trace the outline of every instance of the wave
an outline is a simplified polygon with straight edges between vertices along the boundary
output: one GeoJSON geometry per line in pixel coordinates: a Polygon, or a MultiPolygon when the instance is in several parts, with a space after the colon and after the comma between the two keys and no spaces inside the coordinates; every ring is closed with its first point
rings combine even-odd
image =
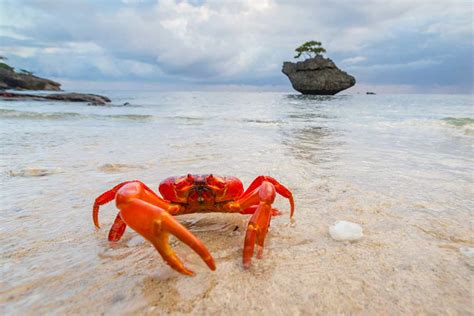
{"type": "Polygon", "coordinates": [[[0,109],[0,118],[24,119],[42,120],[43,119],[50,120],[61,119],[65,119],[80,118],[82,115],[78,113],[66,112],[37,112],[21,111],[6,109],[0,109]]]}
{"type": "Polygon", "coordinates": [[[93,115],[93,117],[108,118],[113,119],[132,120],[148,120],[153,118],[153,115],[149,115],[129,114],[118,114],[116,115],[93,115]]]}
{"type": "Polygon", "coordinates": [[[441,120],[445,124],[449,126],[463,131],[465,135],[473,135],[474,137],[474,118],[468,117],[461,117],[457,118],[453,117],[446,117],[441,120]]]}
{"type": "Polygon", "coordinates": [[[265,124],[281,124],[285,123],[284,121],[280,120],[273,120],[255,119],[242,119],[241,121],[245,123],[265,124]]]}
{"type": "Polygon", "coordinates": [[[128,114],[103,115],[91,114],[83,114],[71,112],[42,112],[20,111],[9,109],[0,109],[0,118],[9,119],[18,119],[41,120],[53,120],[76,119],[85,119],[89,118],[98,119],[108,119],[131,120],[148,120],[153,118],[153,115],[128,114]]]}

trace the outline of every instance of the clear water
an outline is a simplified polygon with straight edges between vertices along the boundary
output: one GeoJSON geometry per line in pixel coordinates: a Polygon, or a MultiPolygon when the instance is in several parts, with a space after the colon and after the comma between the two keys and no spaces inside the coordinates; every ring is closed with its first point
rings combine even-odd
{"type": "Polygon", "coordinates": [[[103,92],[116,106],[96,107],[79,104],[36,102],[0,102],[1,251],[0,310],[1,314],[101,314],[226,313],[283,314],[369,313],[374,314],[439,313],[472,314],[473,258],[462,254],[474,246],[472,225],[474,158],[474,117],[472,96],[432,95],[365,95],[314,97],[277,93],[180,92],[173,93],[103,92]],[[91,205],[96,196],[123,180],[140,179],[154,189],[164,177],[189,173],[236,175],[247,185],[258,175],[271,175],[291,189],[296,201],[295,223],[289,223],[287,201],[278,198],[275,205],[285,213],[273,219],[262,260],[254,260],[251,270],[244,270],[240,263],[247,216],[223,214],[201,214],[178,217],[180,221],[205,243],[215,258],[218,270],[211,272],[190,249],[174,240],[173,245],[180,256],[197,274],[194,278],[180,275],[164,264],[152,246],[128,229],[120,243],[107,243],[107,232],[117,212],[112,202],[101,209],[102,230],[95,231],[91,217],[91,205]],[[330,238],[327,228],[337,220],[350,220],[363,226],[365,238],[355,243],[336,242],[330,238]]]}

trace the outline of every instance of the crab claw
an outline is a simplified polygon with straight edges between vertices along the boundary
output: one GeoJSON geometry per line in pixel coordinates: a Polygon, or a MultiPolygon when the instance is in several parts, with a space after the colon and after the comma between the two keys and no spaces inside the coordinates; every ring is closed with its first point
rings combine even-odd
{"type": "Polygon", "coordinates": [[[165,261],[175,270],[186,275],[193,275],[194,272],[185,267],[172,248],[169,244],[168,239],[170,233],[186,244],[198,254],[211,270],[215,270],[216,269],[214,261],[211,255],[203,243],[181,224],[177,221],[168,213],[163,213],[160,219],[155,219],[154,224],[154,236],[150,240],[165,261]]]}
{"type": "Polygon", "coordinates": [[[186,244],[198,254],[211,270],[215,270],[215,263],[210,253],[201,241],[182,225],[174,219],[172,215],[162,208],[140,199],[145,195],[143,184],[136,182],[125,185],[117,191],[116,202],[117,206],[120,210],[120,217],[126,224],[153,244],[162,257],[172,268],[181,273],[187,275],[194,275],[193,271],[185,267],[172,248],[169,244],[169,234],[173,235],[186,244]]]}
{"type": "Polygon", "coordinates": [[[100,228],[99,221],[99,210],[100,206],[112,201],[115,197],[117,191],[125,185],[134,182],[140,182],[136,180],[122,182],[111,189],[105,192],[95,199],[95,201],[93,207],[93,213],[92,211],[94,225],[98,229],[100,228]]]}
{"type": "MultiPolygon", "coordinates": [[[[290,218],[293,218],[295,206],[293,196],[290,190],[289,190],[275,179],[271,177],[267,176],[257,176],[240,198],[241,199],[252,195],[253,191],[261,186],[263,182],[270,182],[274,187],[277,193],[284,197],[288,199],[290,204],[290,218]]],[[[247,214],[246,212],[242,214],[247,214]]]]}
{"type": "Polygon", "coordinates": [[[249,222],[245,238],[243,254],[243,264],[244,268],[249,268],[251,264],[251,260],[253,256],[255,244],[257,245],[257,258],[260,259],[263,254],[263,249],[265,238],[266,237],[272,214],[272,204],[275,198],[276,193],[275,191],[275,187],[271,182],[263,181],[259,188],[253,191],[249,197],[260,201],[255,212],[252,216],[249,222]]]}

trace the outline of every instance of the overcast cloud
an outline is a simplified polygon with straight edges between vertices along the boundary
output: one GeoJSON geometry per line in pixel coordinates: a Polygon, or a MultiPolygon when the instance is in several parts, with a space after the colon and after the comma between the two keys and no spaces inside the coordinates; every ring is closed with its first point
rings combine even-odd
{"type": "Polygon", "coordinates": [[[434,0],[430,1],[403,0],[381,1],[301,1],[253,0],[231,1],[214,0],[204,1],[141,0],[103,1],[42,1],[0,1],[0,54],[7,57],[13,66],[30,70],[42,76],[62,79],[69,82],[89,80],[111,82],[121,81],[164,84],[227,85],[262,85],[289,86],[288,80],[281,72],[282,61],[293,59],[294,48],[308,40],[321,40],[331,58],[343,69],[356,77],[360,88],[378,88],[391,92],[428,92],[473,93],[473,1],[434,0]]]}

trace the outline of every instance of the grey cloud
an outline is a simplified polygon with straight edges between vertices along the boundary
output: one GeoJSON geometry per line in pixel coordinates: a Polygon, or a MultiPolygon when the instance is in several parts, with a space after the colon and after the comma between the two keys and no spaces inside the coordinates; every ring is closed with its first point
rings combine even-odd
{"type": "Polygon", "coordinates": [[[122,3],[111,1],[40,1],[3,2],[8,12],[15,11],[27,22],[19,24],[8,20],[2,28],[15,27],[15,32],[30,39],[22,42],[3,38],[9,46],[17,45],[43,48],[30,57],[11,57],[16,61],[35,65],[47,74],[72,78],[98,77],[106,79],[169,80],[215,83],[270,84],[287,84],[286,78],[280,74],[281,62],[292,58],[294,47],[309,39],[322,40],[331,58],[338,62],[361,56],[367,58],[354,64],[341,64],[363,81],[375,83],[423,84],[423,72],[432,74],[428,81],[433,84],[460,84],[467,80],[472,87],[472,63],[469,59],[468,45],[472,45],[472,31],[463,25],[472,19],[472,7],[468,2],[450,1],[383,1],[311,1],[178,1],[164,0],[160,1],[126,1],[122,3]],[[88,52],[60,50],[56,54],[43,50],[48,47],[64,47],[64,43],[94,43],[101,50],[88,52]],[[66,65],[68,59],[85,65],[57,68],[58,59],[66,65]],[[422,60],[434,61],[417,68],[412,66],[422,60]],[[461,47],[458,51],[448,51],[447,46],[461,47]],[[454,69],[446,65],[456,62],[454,69]]]}

